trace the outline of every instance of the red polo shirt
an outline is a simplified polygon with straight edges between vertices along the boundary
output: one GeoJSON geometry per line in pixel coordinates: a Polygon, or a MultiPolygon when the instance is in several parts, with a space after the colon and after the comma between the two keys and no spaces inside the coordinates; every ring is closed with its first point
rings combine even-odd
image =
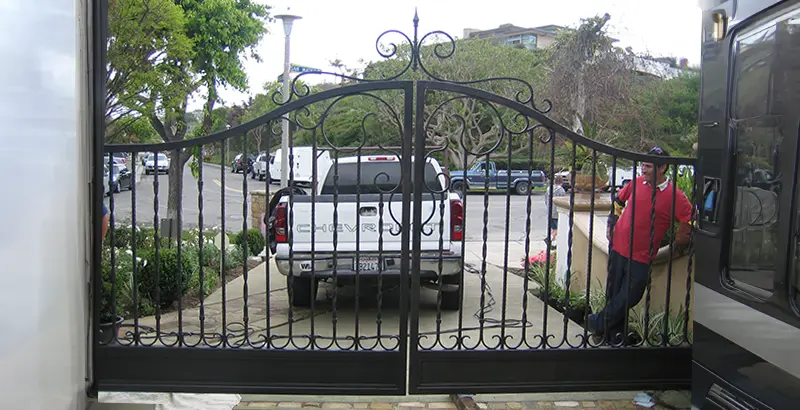
{"type": "MultiPolygon", "coordinates": [[[[613,244],[613,250],[625,257],[631,257],[631,231],[633,227],[633,248],[632,259],[646,264],[650,264],[650,247],[649,243],[651,224],[651,211],[655,206],[655,224],[653,240],[653,257],[654,257],[665,234],[673,222],[672,213],[673,185],[667,181],[660,185],[657,189],[654,203],[652,195],[652,186],[646,181],[644,175],[636,178],[636,196],[631,204],[633,193],[633,182],[626,185],[617,196],[618,200],[625,204],[625,208],[614,229],[613,244]],[[635,205],[635,216],[633,211],[635,205]]],[[[675,196],[675,219],[681,222],[690,223],[691,219],[692,206],[683,192],[678,189],[675,196]]]]}

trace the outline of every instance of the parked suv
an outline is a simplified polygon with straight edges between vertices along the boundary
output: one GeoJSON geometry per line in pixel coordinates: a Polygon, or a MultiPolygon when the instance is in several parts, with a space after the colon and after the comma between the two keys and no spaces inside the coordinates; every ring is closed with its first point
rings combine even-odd
{"type": "Polygon", "coordinates": [[[233,158],[231,165],[231,173],[248,173],[255,159],[255,157],[251,154],[243,155],[245,154],[238,154],[233,158]]]}

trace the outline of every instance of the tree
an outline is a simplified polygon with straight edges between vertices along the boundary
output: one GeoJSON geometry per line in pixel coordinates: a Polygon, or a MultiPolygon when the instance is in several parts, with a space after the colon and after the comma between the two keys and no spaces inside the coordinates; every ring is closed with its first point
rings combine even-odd
{"type": "MultiPolygon", "coordinates": [[[[279,107],[273,98],[274,93],[281,89],[282,85],[277,82],[270,82],[264,85],[264,93],[260,93],[253,97],[251,102],[243,112],[241,118],[242,124],[256,119],[279,107]]],[[[271,128],[271,124],[267,124],[251,130],[249,134],[254,138],[255,144],[255,150],[259,152],[266,149],[265,138],[270,138],[269,147],[273,148],[280,145],[280,135],[276,135],[271,128]]]]}
{"type": "Polygon", "coordinates": [[[609,125],[622,135],[633,136],[625,139],[625,143],[633,150],[645,150],[657,145],[664,147],[674,155],[692,156],[692,144],[696,142],[699,105],[700,75],[694,71],[688,70],[683,74],[673,79],[644,81],[635,84],[632,89],[630,101],[609,125]]]}
{"type": "MultiPolygon", "coordinates": [[[[117,57],[138,81],[128,82],[125,86],[115,87],[115,99],[121,101],[121,105],[147,118],[164,142],[177,141],[209,133],[213,124],[212,112],[218,97],[217,88],[229,86],[242,91],[247,88],[247,77],[241,62],[249,51],[251,58],[258,58],[253,49],[266,32],[265,23],[268,16],[268,7],[256,4],[249,0],[177,0],[173,3],[166,0],[111,0],[116,3],[116,12],[109,14],[110,38],[114,39],[119,50],[117,57]],[[205,90],[205,103],[202,126],[189,136],[186,122],[188,97],[200,90],[205,90]],[[152,30],[136,29],[141,20],[153,19],[152,30]],[[128,57],[130,52],[147,55],[147,59],[128,57]],[[170,37],[164,37],[163,30],[172,33],[170,37]],[[131,38],[130,31],[138,35],[131,38]],[[152,46],[149,42],[155,42],[158,47],[152,46]]],[[[178,210],[182,205],[183,170],[192,154],[199,154],[199,149],[174,151],[170,153],[168,204],[167,216],[177,221],[178,210]]]]}
{"type": "MultiPolygon", "coordinates": [[[[527,154],[530,148],[530,138],[526,135],[509,135],[508,130],[521,131],[531,124],[520,122],[516,111],[495,106],[476,98],[465,98],[453,99],[456,95],[438,92],[426,95],[425,112],[428,125],[426,132],[428,142],[435,145],[447,145],[446,154],[456,166],[471,165],[477,157],[463,150],[462,141],[472,153],[493,151],[493,155],[507,157],[508,143],[512,144],[512,155],[527,154]],[[503,142],[493,150],[503,132],[503,142]],[[502,129],[501,122],[507,129],[502,129]]],[[[424,46],[420,52],[422,61],[426,69],[436,77],[447,81],[466,82],[491,78],[509,78],[521,80],[498,80],[469,85],[496,93],[512,100],[533,102],[541,109],[541,92],[545,84],[546,74],[543,64],[548,54],[540,50],[534,51],[512,47],[495,45],[487,40],[455,40],[455,51],[448,58],[435,58],[437,45],[424,46]]],[[[364,69],[364,77],[368,79],[388,78],[398,73],[408,64],[410,57],[410,47],[399,47],[396,58],[371,63],[364,69]]],[[[413,80],[426,78],[423,72],[410,70],[399,78],[413,80]]],[[[453,46],[446,42],[438,45],[439,56],[449,54],[453,46]]],[[[402,105],[394,102],[396,112],[402,113],[402,105]]],[[[545,147],[540,144],[534,147],[535,155],[545,147]]],[[[382,121],[387,121],[386,110],[382,110],[382,121]]]]}
{"type": "Polygon", "coordinates": [[[106,108],[105,112],[106,126],[113,134],[107,134],[107,140],[116,137],[113,133],[125,128],[142,117],[141,100],[143,95],[158,94],[167,100],[178,98],[188,92],[191,88],[173,68],[171,64],[190,58],[192,50],[192,41],[187,37],[185,28],[186,22],[182,9],[171,0],[109,0],[108,16],[109,20],[109,34],[107,39],[106,108]]]}
{"type": "Polygon", "coordinates": [[[583,124],[602,124],[615,115],[615,110],[629,99],[629,91],[633,77],[633,52],[614,46],[615,40],[606,33],[607,24],[611,17],[608,13],[602,16],[598,16],[581,20],[581,24],[575,29],[562,30],[558,35],[549,53],[549,94],[555,104],[554,111],[556,118],[577,132],[585,135],[583,124]]]}

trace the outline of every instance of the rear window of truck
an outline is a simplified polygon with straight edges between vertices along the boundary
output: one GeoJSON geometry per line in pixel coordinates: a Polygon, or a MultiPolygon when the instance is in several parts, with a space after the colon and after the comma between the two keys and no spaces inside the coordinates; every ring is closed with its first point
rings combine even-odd
{"type": "MultiPolygon", "coordinates": [[[[360,194],[375,194],[395,192],[402,193],[401,162],[369,162],[363,161],[361,165],[360,180],[358,176],[358,163],[338,164],[338,180],[334,186],[334,178],[336,174],[335,165],[332,165],[321,190],[321,195],[332,195],[336,191],[340,195],[354,195],[359,193],[358,186],[360,186],[360,194]]],[[[423,192],[440,191],[442,186],[432,163],[427,163],[425,167],[425,178],[426,184],[422,185],[423,192]]],[[[417,187],[411,175],[412,192],[417,187]]]]}

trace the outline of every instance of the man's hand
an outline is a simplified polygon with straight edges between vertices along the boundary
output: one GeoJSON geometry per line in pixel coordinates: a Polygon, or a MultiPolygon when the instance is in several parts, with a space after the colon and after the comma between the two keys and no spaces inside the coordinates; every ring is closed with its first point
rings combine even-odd
{"type": "Polygon", "coordinates": [[[611,241],[612,235],[612,228],[613,227],[609,226],[607,228],[607,233],[606,237],[609,242],[611,241]]]}
{"type": "Polygon", "coordinates": [[[692,228],[689,223],[684,222],[680,222],[676,233],[675,244],[679,246],[685,246],[689,244],[690,236],[692,228]]]}

